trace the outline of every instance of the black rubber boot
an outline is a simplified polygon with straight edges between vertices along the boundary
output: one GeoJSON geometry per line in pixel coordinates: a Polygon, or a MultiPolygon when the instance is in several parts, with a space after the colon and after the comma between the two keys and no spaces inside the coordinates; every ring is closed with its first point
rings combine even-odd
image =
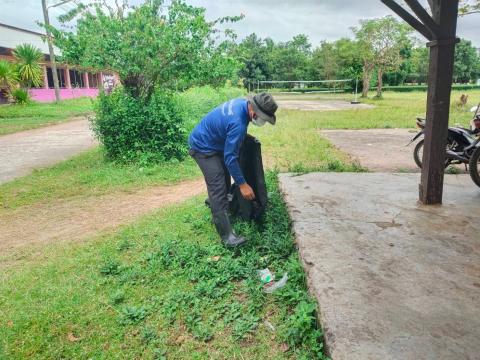
{"type": "Polygon", "coordinates": [[[227,211],[221,211],[214,214],[213,218],[216,229],[225,245],[228,247],[235,247],[243,245],[246,241],[246,239],[240,236],[238,236],[233,232],[231,224],[228,216],[227,211]]]}

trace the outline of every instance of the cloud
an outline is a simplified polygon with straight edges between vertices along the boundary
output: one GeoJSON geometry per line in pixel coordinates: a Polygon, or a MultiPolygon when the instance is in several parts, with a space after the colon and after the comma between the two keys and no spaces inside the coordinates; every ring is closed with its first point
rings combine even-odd
{"type": "MultiPolygon", "coordinates": [[[[234,15],[245,14],[245,19],[238,23],[228,25],[242,38],[253,32],[262,37],[270,37],[277,41],[287,41],[297,34],[302,33],[307,35],[315,47],[323,40],[331,41],[344,37],[352,37],[350,27],[358,25],[360,19],[380,17],[392,14],[390,10],[378,0],[187,0],[190,4],[206,8],[207,17],[212,19],[228,15],[234,15]]],[[[40,0],[0,0],[0,7],[2,11],[0,15],[0,22],[33,30],[40,30],[35,22],[43,18],[40,0]]],[[[472,40],[476,47],[480,47],[480,14],[459,18],[458,36],[472,40]]],[[[55,15],[59,15],[61,10],[54,9],[50,20],[55,23],[55,15]]],[[[139,0],[132,0],[138,4],[139,0]]]]}

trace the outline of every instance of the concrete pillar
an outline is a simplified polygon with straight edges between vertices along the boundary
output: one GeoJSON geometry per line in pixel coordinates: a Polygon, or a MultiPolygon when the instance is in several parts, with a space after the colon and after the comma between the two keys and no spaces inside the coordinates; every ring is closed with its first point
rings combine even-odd
{"type": "Polygon", "coordinates": [[[88,72],[84,72],[83,77],[84,75],[84,84],[86,89],[89,89],[90,87],[89,85],[88,72]]]}
{"type": "Polygon", "coordinates": [[[48,81],[47,70],[47,66],[45,63],[42,67],[43,75],[43,87],[44,89],[48,89],[48,81]]]}
{"type": "Polygon", "coordinates": [[[72,88],[71,85],[71,81],[70,77],[69,68],[67,67],[65,67],[65,83],[66,83],[65,85],[67,89],[71,89],[72,88]]]}

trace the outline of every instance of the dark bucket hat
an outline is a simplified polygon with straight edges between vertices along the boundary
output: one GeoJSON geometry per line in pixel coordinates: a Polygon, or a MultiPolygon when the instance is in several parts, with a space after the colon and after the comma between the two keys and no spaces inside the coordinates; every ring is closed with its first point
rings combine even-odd
{"type": "Polygon", "coordinates": [[[277,103],[276,103],[271,94],[263,92],[255,95],[256,96],[248,96],[247,100],[248,99],[252,105],[255,112],[258,116],[273,125],[275,125],[276,121],[276,117],[275,112],[277,111],[278,107],[277,103]]]}

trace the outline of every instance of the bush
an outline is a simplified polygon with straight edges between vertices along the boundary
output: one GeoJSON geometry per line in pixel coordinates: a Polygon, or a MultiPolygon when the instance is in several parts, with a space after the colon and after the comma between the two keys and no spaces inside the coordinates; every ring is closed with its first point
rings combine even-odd
{"type": "Polygon", "coordinates": [[[182,160],[186,153],[186,139],[187,133],[184,127],[184,120],[180,111],[178,101],[172,93],[156,90],[149,100],[135,98],[125,92],[123,88],[118,87],[110,95],[100,94],[95,110],[96,116],[92,121],[92,126],[95,133],[104,146],[108,157],[125,162],[138,161],[143,163],[164,161],[174,159],[182,160]]]}
{"type": "Polygon", "coordinates": [[[190,130],[211,110],[223,102],[243,94],[242,90],[230,87],[217,89],[208,86],[193,88],[182,93],[174,93],[163,90],[157,89],[148,101],[136,98],[127,93],[122,87],[117,87],[110,95],[100,94],[95,110],[96,115],[92,122],[92,127],[99,140],[103,143],[108,157],[112,159],[124,162],[139,162],[143,164],[155,162],[168,161],[174,159],[181,160],[187,155],[187,137],[190,130]]]}
{"type": "Polygon", "coordinates": [[[30,97],[28,91],[20,88],[16,88],[11,94],[12,97],[14,102],[18,104],[26,104],[28,101],[29,103],[30,97]]]}

